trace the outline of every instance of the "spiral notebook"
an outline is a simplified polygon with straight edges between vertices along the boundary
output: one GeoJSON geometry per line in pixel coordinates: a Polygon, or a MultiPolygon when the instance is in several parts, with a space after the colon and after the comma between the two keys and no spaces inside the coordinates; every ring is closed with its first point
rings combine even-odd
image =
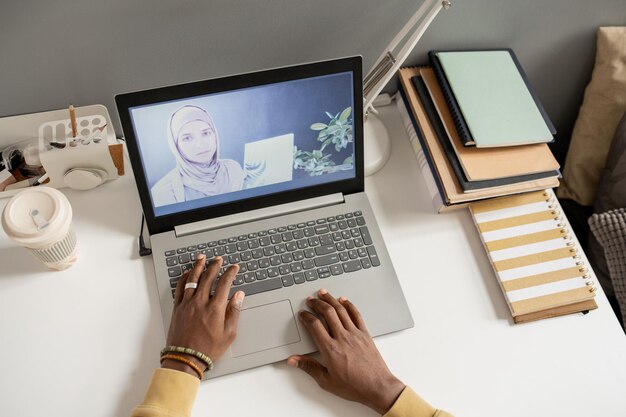
{"type": "Polygon", "coordinates": [[[495,147],[552,142],[556,131],[524,72],[512,49],[495,50],[451,51],[429,51],[429,57],[432,65],[452,113],[456,127],[465,146],[488,147],[495,147]]]}
{"type": "Polygon", "coordinates": [[[571,235],[566,223],[560,214],[559,206],[551,189],[489,200],[470,204],[469,208],[500,284],[515,322],[519,323],[578,312],[584,312],[597,308],[594,298],[596,289],[581,255],[581,249],[571,235]]]}

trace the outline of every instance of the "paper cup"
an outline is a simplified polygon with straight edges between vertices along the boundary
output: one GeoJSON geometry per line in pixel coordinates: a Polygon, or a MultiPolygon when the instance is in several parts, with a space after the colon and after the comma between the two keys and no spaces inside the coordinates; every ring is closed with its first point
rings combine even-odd
{"type": "Polygon", "coordinates": [[[77,261],[77,243],[75,234],[72,227],[72,208],[66,197],[58,190],[43,186],[29,188],[15,195],[6,206],[2,214],[2,227],[10,239],[29,250],[33,255],[51,269],[60,270],[68,268],[77,261]]]}

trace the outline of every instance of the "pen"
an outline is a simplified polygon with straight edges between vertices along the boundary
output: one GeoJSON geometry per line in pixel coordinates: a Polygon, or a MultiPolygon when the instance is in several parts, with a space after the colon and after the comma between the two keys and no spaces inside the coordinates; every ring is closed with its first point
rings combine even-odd
{"type": "Polygon", "coordinates": [[[71,123],[72,135],[75,138],[77,135],[77,126],[76,121],[75,110],[74,106],[70,103],[69,110],[71,123]]]}
{"type": "Polygon", "coordinates": [[[108,124],[104,124],[103,126],[96,128],[96,131],[86,138],[81,140],[81,144],[86,145],[90,143],[92,139],[93,139],[95,143],[99,143],[101,141],[94,138],[99,134],[102,133],[108,124]]]}

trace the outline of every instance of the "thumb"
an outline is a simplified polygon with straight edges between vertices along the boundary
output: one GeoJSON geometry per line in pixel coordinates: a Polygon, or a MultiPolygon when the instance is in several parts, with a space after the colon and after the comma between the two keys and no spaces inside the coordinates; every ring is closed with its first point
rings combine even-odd
{"type": "Polygon", "coordinates": [[[225,328],[228,330],[236,333],[240,313],[245,295],[244,291],[237,291],[231,298],[227,306],[225,317],[225,328]]]}
{"type": "Polygon", "coordinates": [[[297,367],[304,371],[308,374],[321,386],[323,381],[326,376],[327,372],[326,368],[319,362],[315,359],[307,356],[293,355],[288,358],[287,363],[291,366],[297,367]]]}

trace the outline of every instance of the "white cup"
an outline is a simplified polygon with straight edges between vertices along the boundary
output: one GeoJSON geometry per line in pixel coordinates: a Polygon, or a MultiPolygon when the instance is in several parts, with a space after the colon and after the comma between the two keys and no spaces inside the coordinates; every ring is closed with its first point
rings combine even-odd
{"type": "Polygon", "coordinates": [[[77,243],[75,234],[72,227],[72,208],[64,194],[55,189],[43,186],[29,188],[15,195],[7,204],[2,214],[2,226],[9,238],[27,249],[38,259],[51,269],[60,270],[68,268],[77,261],[77,243]]]}

